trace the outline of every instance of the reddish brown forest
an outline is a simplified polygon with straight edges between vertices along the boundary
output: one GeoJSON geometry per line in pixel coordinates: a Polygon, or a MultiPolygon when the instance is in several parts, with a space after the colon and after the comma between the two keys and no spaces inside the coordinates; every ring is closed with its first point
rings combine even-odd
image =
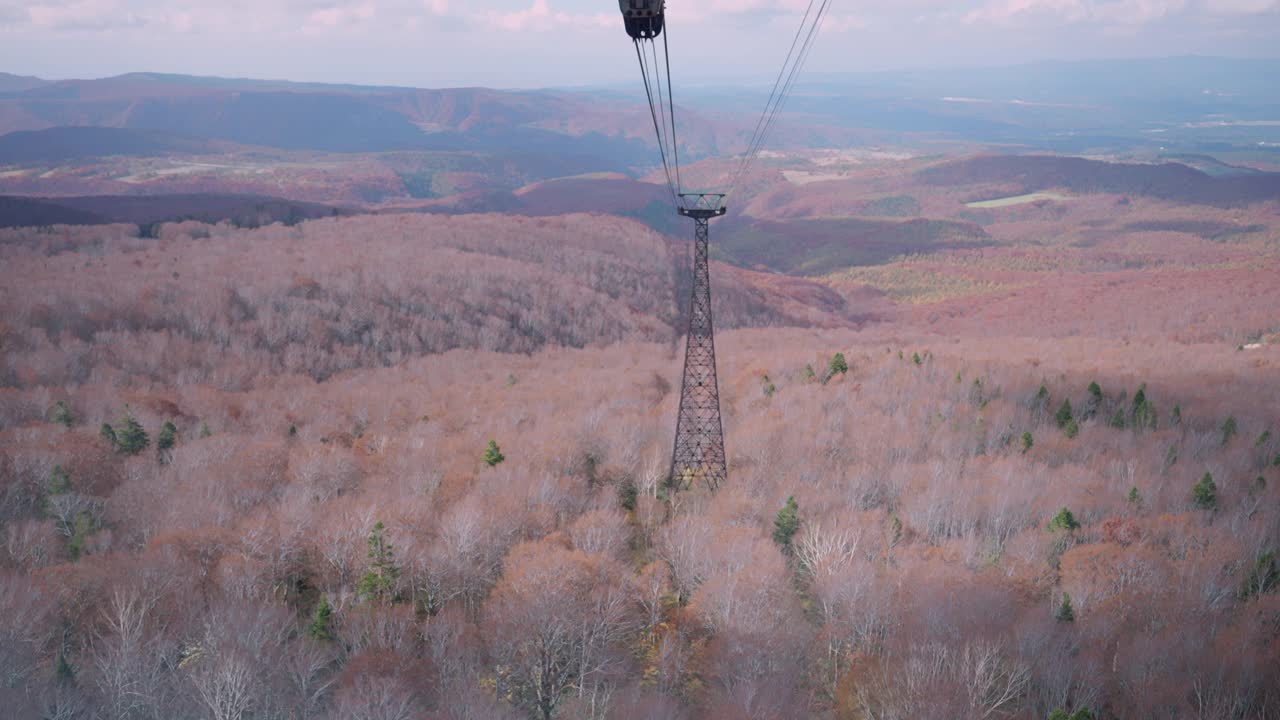
{"type": "MultiPolygon", "coordinates": [[[[842,298],[822,284],[715,267],[720,359],[732,480],[715,494],[666,482],[679,379],[678,298],[685,248],[632,222],[607,217],[385,216],[336,219],[243,231],[223,226],[167,225],[151,240],[124,226],[4,232],[0,286],[0,704],[15,718],[677,719],[1156,718],[1280,719],[1280,343],[1225,341],[1274,321],[1275,306],[1234,314],[1274,288],[1274,266],[1227,259],[1205,302],[1229,319],[1223,332],[1172,332],[1205,284],[1167,296],[1161,268],[1090,266],[1056,284],[898,306],[867,318],[854,291],[842,298]],[[1071,302],[1101,320],[1088,326],[1071,302]]],[[[1037,273],[1035,249],[982,256],[983,267],[1037,273]]],[[[963,251],[939,272],[966,273],[963,251]]]]}

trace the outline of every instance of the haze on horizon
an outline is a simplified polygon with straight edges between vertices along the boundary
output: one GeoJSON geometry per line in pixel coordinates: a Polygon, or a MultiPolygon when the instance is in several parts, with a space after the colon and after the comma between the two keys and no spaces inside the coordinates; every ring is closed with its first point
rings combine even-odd
{"type": "MultiPolygon", "coordinates": [[[[342,4],[321,0],[228,0],[218,3],[166,0],[0,0],[0,70],[52,79],[100,77],[137,71],[429,87],[479,85],[512,89],[630,82],[634,73],[632,51],[620,27],[613,0],[366,0],[342,4]]],[[[910,68],[1000,65],[1039,61],[1196,55],[1276,57],[1275,38],[1280,36],[1280,0],[904,0],[891,5],[865,0],[837,2],[806,71],[820,73],[910,68]]],[[[764,82],[776,67],[807,4],[805,0],[672,0],[669,4],[671,50],[680,58],[684,83],[719,81],[764,82]]]]}

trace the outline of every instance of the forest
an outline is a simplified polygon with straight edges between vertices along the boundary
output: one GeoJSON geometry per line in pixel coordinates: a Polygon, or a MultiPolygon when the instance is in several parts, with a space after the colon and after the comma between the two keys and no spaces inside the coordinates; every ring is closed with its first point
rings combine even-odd
{"type": "MultiPolygon", "coordinates": [[[[1280,383],[1274,238],[1246,247],[1139,225],[1123,243],[962,249],[848,271],[822,282],[715,264],[713,274],[730,480],[715,493],[668,478],[679,384],[688,246],[618,216],[386,215],[321,219],[249,230],[190,222],[163,225],[147,237],[131,224],[0,230],[0,700],[10,718],[136,720],[780,719],[1278,719],[1280,712],[1280,383]],[[920,277],[985,282],[984,291],[922,296],[908,286],[920,277]],[[1155,241],[1168,242],[1175,266],[1148,262],[1155,241]]],[[[997,243],[1042,231],[1043,207],[986,227],[997,243]]]]}

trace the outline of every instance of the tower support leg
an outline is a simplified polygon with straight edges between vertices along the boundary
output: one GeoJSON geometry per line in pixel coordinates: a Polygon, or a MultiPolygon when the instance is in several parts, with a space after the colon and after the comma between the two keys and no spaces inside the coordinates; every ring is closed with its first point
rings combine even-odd
{"type": "Polygon", "coordinates": [[[672,480],[685,488],[704,482],[712,491],[727,480],[727,466],[719,399],[709,274],[709,218],[694,216],[695,228],[692,301],[690,307],[684,370],[672,465],[672,480]]]}

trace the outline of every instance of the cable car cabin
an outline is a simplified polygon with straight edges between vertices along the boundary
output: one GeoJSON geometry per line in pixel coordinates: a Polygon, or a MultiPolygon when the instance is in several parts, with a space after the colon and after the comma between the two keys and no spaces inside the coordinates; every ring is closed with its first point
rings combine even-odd
{"type": "Polygon", "coordinates": [[[663,29],[664,21],[665,0],[619,0],[620,9],[624,18],[625,27],[629,36],[634,39],[653,39],[660,35],[663,29]]]}

